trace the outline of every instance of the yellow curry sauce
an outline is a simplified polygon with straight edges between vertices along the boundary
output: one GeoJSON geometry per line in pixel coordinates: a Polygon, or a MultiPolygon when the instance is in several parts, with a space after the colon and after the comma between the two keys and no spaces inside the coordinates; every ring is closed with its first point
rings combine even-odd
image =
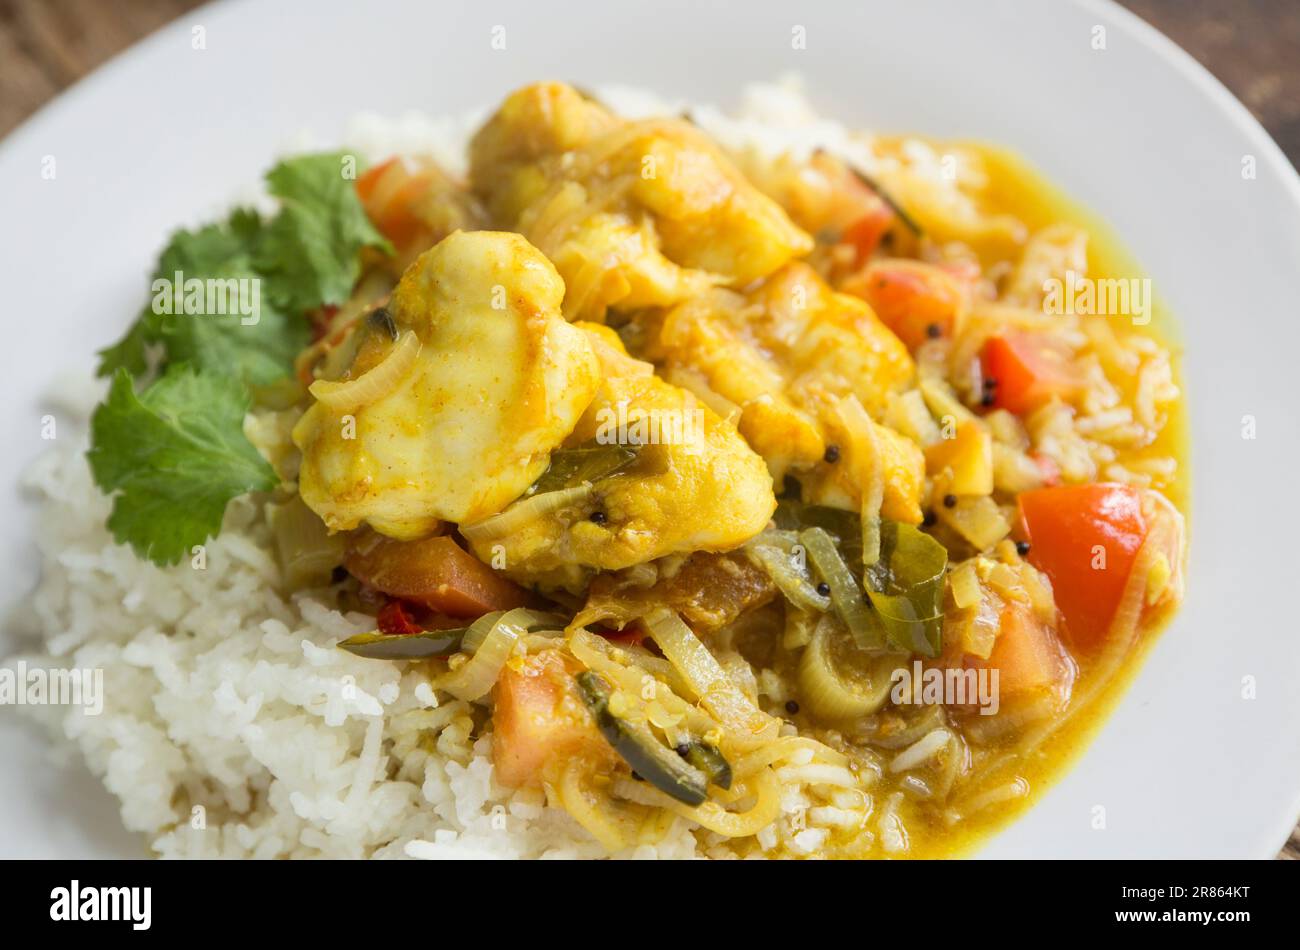
{"type": "MultiPolygon", "coordinates": [[[[1093,692],[1089,665],[1082,665],[1067,721],[1027,756],[1010,768],[1010,773],[1024,778],[1031,788],[1028,795],[953,826],[934,819],[920,823],[925,830],[916,836],[911,855],[918,858],[961,857],[979,848],[994,834],[1032,806],[1051,784],[1060,779],[1086,749],[1116,707],[1141,668],[1147,654],[1176,611],[1176,607],[1145,618],[1139,636],[1121,667],[1093,692]],[[1091,692],[1080,704],[1080,687],[1091,692]]],[[[1075,224],[1089,232],[1088,261],[1090,276],[1130,278],[1143,273],[1109,226],[1063,194],[1027,161],[1002,147],[971,143],[961,144],[981,155],[990,174],[989,203],[1021,220],[1033,231],[1059,221],[1075,224]]],[[[1171,406],[1166,426],[1145,453],[1172,456],[1179,462],[1177,476],[1159,484],[1159,488],[1188,518],[1190,494],[1188,413],[1182,398],[1171,406]]],[[[1153,299],[1151,324],[1131,331],[1151,336],[1167,348],[1173,358],[1175,379],[1182,382],[1180,332],[1172,314],[1158,296],[1153,299]]]]}

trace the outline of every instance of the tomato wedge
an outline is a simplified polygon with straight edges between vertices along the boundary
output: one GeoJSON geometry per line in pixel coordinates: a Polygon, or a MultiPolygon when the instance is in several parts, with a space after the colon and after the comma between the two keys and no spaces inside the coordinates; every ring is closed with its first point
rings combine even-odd
{"type": "Polygon", "coordinates": [[[913,352],[932,336],[951,336],[956,332],[965,307],[965,292],[960,279],[942,268],[912,260],[881,260],[871,264],[860,274],[846,281],[842,289],[866,300],[881,320],[913,352]]]}
{"type": "Polygon", "coordinates": [[[397,247],[407,247],[418,235],[425,225],[417,211],[417,200],[432,188],[433,180],[428,174],[410,170],[399,158],[393,158],[371,168],[358,177],[354,187],[368,215],[379,231],[397,247]]]}
{"type": "Polygon", "coordinates": [[[1039,622],[1027,605],[1011,602],[1003,609],[999,618],[999,632],[992,651],[985,665],[999,670],[999,688],[1002,694],[1010,696],[1031,692],[1058,690],[1067,687],[1071,670],[1061,645],[1054,632],[1039,622]]]}
{"type": "Polygon", "coordinates": [[[416,541],[399,541],[367,533],[349,546],[344,563],[347,570],[364,583],[386,594],[456,617],[476,617],[491,611],[540,605],[535,596],[497,573],[460,547],[448,536],[439,536],[416,541]]]}
{"type": "Polygon", "coordinates": [[[628,624],[621,630],[614,630],[601,627],[597,627],[595,632],[612,642],[633,646],[640,646],[649,636],[641,621],[637,620],[628,624]]]}
{"type": "Polygon", "coordinates": [[[376,618],[376,626],[379,632],[391,636],[408,636],[428,631],[460,628],[465,626],[465,619],[453,617],[433,611],[422,605],[398,600],[390,600],[379,608],[376,618]]]}
{"type": "Polygon", "coordinates": [[[999,610],[997,635],[988,658],[983,658],[965,652],[960,643],[948,642],[936,666],[972,670],[996,670],[998,675],[996,688],[998,697],[1014,703],[1029,697],[1051,695],[1061,706],[1067,701],[1072,690],[1076,668],[1053,626],[1042,622],[1029,605],[1010,600],[999,610]]]}
{"type": "Polygon", "coordinates": [[[563,762],[579,755],[592,758],[593,767],[613,765],[614,752],[597,730],[594,721],[576,694],[574,675],[582,667],[559,650],[545,650],[507,663],[496,685],[492,737],[492,755],[498,781],[509,787],[540,784],[546,764],[555,761],[563,762]]]}
{"type": "Polygon", "coordinates": [[[1052,338],[1043,334],[1011,332],[987,340],[981,353],[982,373],[993,399],[992,405],[1023,417],[1056,396],[1068,401],[1076,397],[1083,387],[1082,377],[1073,365],[1070,353],[1052,338]]]}
{"type": "Polygon", "coordinates": [[[380,180],[389,169],[398,163],[398,159],[394,157],[370,167],[357,178],[353,185],[358,197],[364,205],[370,201],[380,180]]]}
{"type": "Polygon", "coordinates": [[[1148,528],[1138,489],[1121,484],[1101,483],[1052,487],[1022,492],[1018,499],[1020,514],[1029,546],[1028,560],[1050,578],[1058,608],[1064,617],[1067,636],[1072,647],[1083,652],[1094,651],[1105,642],[1148,528]]]}
{"type": "Polygon", "coordinates": [[[896,215],[886,203],[877,199],[875,206],[846,227],[841,236],[841,242],[852,245],[855,251],[854,267],[861,266],[870,258],[896,220],[896,215]]]}

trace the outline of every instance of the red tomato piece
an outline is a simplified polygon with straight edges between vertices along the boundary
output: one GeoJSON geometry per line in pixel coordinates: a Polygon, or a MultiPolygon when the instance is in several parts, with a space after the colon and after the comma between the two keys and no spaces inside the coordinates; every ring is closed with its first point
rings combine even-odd
{"type": "Polygon", "coordinates": [[[1022,492],[1017,501],[1029,545],[1028,560],[1050,578],[1058,608],[1063,616],[1070,644],[1083,652],[1094,651],[1105,642],[1148,529],[1138,489],[1121,484],[1103,483],[1052,487],[1022,492]]]}
{"type": "Polygon", "coordinates": [[[391,600],[380,609],[377,618],[377,626],[380,632],[389,635],[410,635],[422,632],[422,628],[407,611],[401,601],[391,600]]]}
{"type": "Polygon", "coordinates": [[[896,216],[886,203],[878,200],[875,207],[846,227],[841,236],[841,241],[854,247],[856,252],[854,267],[861,266],[869,259],[896,220],[896,216]]]}
{"type": "Polygon", "coordinates": [[[1026,415],[1056,396],[1068,401],[1076,397],[1083,387],[1083,382],[1069,352],[1052,338],[1044,334],[1010,332],[987,340],[981,354],[982,371],[993,397],[993,405],[1021,416],[1026,415]]]}
{"type": "Polygon", "coordinates": [[[545,767],[553,761],[564,762],[576,756],[585,756],[597,763],[612,764],[615,754],[596,729],[595,721],[576,692],[574,676],[582,667],[558,650],[545,650],[510,662],[503,671],[495,688],[492,755],[498,781],[509,787],[540,784],[545,767]]]}
{"type": "Polygon", "coordinates": [[[966,292],[961,279],[939,267],[910,260],[880,260],[869,265],[864,272],[845,281],[843,289],[866,300],[883,323],[913,352],[929,338],[956,334],[966,303],[966,292]]]}
{"type": "Polygon", "coordinates": [[[491,611],[538,605],[538,598],[501,575],[458,546],[452,538],[444,535],[415,541],[399,541],[372,534],[354,543],[345,556],[345,566],[350,573],[366,584],[393,597],[412,602],[455,617],[477,617],[491,611]]]}

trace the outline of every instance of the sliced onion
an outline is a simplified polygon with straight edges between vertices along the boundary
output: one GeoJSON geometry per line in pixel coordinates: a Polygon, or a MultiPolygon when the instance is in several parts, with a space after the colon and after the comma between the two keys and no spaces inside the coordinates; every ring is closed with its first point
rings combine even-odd
{"type": "Polygon", "coordinates": [[[841,423],[851,440],[851,460],[861,491],[861,521],[863,537],[863,565],[870,568],[879,558],[881,544],[880,519],[884,493],[884,472],[873,422],[855,394],[838,400],[835,409],[841,423]]]}
{"type": "MultiPolygon", "coordinates": [[[[671,680],[681,680],[669,662],[641,648],[624,645],[616,646],[606,639],[590,632],[583,627],[570,627],[567,632],[569,649],[584,665],[616,681],[618,671],[631,670],[636,676],[639,685],[647,673],[665,682],[671,690],[673,684],[671,680]]],[[[639,694],[641,689],[637,686],[627,687],[629,692],[639,694]]]]}
{"type": "Polygon", "coordinates": [[[586,483],[573,487],[539,494],[515,502],[504,511],[478,522],[459,526],[460,533],[468,540],[474,543],[488,542],[512,535],[522,531],[531,523],[568,507],[577,507],[590,498],[594,490],[591,484],[586,483]]]}
{"type": "Polygon", "coordinates": [[[824,612],[830,609],[831,603],[829,596],[819,594],[807,573],[796,568],[792,561],[792,556],[775,545],[752,543],[744,549],[745,554],[769,576],[790,603],[806,611],[824,612]]]}
{"type": "Polygon", "coordinates": [[[800,538],[816,571],[830,588],[830,597],[836,612],[863,649],[878,649],[884,645],[884,630],[871,613],[865,599],[865,595],[839,551],[829,533],[819,527],[804,529],[800,538]]]}
{"type": "Polygon", "coordinates": [[[936,728],[896,755],[887,768],[893,774],[914,768],[927,762],[942,751],[948,748],[953,737],[946,728],[936,728]]]}
{"type": "Polygon", "coordinates": [[[940,506],[935,509],[939,519],[952,528],[979,551],[987,550],[1010,533],[1011,525],[991,496],[959,496],[955,507],[940,506]]]}
{"type": "Polygon", "coordinates": [[[417,335],[411,331],[405,332],[381,362],[355,379],[338,381],[318,380],[311,384],[309,391],[318,402],[332,410],[343,411],[357,408],[387,396],[403,383],[415,365],[421,345],[417,335]]]}
{"type": "Polygon", "coordinates": [[[775,737],[780,724],[759,709],[728,676],[712,653],[674,611],[662,609],[644,618],[648,632],[665,656],[681,676],[696,699],[723,727],[736,740],[769,739],[775,737]]]}
{"type": "Polygon", "coordinates": [[[557,789],[557,797],[562,807],[609,852],[617,852],[629,846],[635,838],[638,823],[635,818],[640,817],[619,806],[604,790],[596,788],[596,770],[591,763],[580,757],[573,757],[564,771],[557,789]]]}
{"type": "MultiPolygon", "coordinates": [[[[1170,504],[1167,511],[1171,513],[1151,520],[1148,533],[1136,556],[1109,630],[1109,641],[1125,651],[1137,631],[1147,597],[1147,590],[1151,571],[1161,557],[1167,560],[1172,552],[1175,564],[1169,565],[1175,570],[1181,569],[1181,544],[1182,516],[1170,504]]],[[[1176,576],[1181,583],[1181,572],[1176,576]]]]}
{"type": "Polygon", "coordinates": [[[892,674],[899,664],[898,657],[867,655],[857,647],[841,624],[828,614],[818,624],[811,642],[801,657],[798,672],[800,696],[806,706],[814,715],[826,720],[839,721],[859,718],[877,712],[888,700],[893,684],[892,674]]]}
{"type": "Polygon", "coordinates": [[[955,566],[949,573],[950,588],[955,606],[960,609],[976,606],[982,598],[983,594],[976,570],[976,563],[974,559],[968,559],[955,566]]]}
{"type": "Polygon", "coordinates": [[[753,797],[753,803],[743,812],[730,812],[717,802],[710,800],[696,806],[689,806],[662,795],[661,806],[710,831],[729,838],[744,837],[754,835],[778,819],[781,813],[781,785],[771,768],[763,768],[747,779],[743,789],[737,788],[736,793],[743,792],[753,797]]]}
{"type": "Polygon", "coordinates": [[[461,652],[475,653],[486,638],[488,634],[505,615],[505,611],[493,611],[479,617],[468,629],[462,639],[461,652]]]}
{"type": "Polygon", "coordinates": [[[943,379],[928,375],[922,375],[917,382],[925,402],[934,418],[942,419],[946,416],[951,416],[957,424],[979,418],[959,401],[943,379]]]}
{"type": "Polygon", "coordinates": [[[483,615],[469,627],[462,641],[462,651],[471,653],[476,651],[495,625],[500,622],[519,627],[526,633],[535,633],[549,628],[562,627],[564,623],[563,619],[557,615],[524,608],[516,608],[507,612],[497,611],[483,615]]]}
{"type": "Polygon", "coordinates": [[[511,621],[512,611],[498,617],[491,625],[482,642],[468,661],[458,669],[439,678],[434,684],[435,688],[445,691],[465,701],[478,701],[492,689],[505,665],[526,632],[526,626],[511,621]]]}
{"type": "Polygon", "coordinates": [[[893,428],[924,448],[940,441],[942,437],[941,430],[933,418],[919,390],[913,389],[898,396],[890,396],[888,424],[893,428]]]}
{"type": "Polygon", "coordinates": [[[291,590],[329,584],[332,571],[345,560],[346,534],[340,533],[331,535],[319,516],[302,501],[300,496],[295,496],[290,501],[274,509],[270,516],[283,583],[291,590]]]}
{"type": "Polygon", "coordinates": [[[637,648],[615,647],[608,641],[582,628],[570,632],[568,642],[570,652],[589,669],[598,672],[628,696],[646,698],[648,685],[653,685],[653,700],[647,700],[646,716],[663,729],[666,722],[655,720],[650,711],[651,705],[658,706],[667,715],[678,719],[697,734],[703,735],[718,726],[706,713],[677,695],[670,680],[681,680],[679,676],[667,661],[637,648]],[[626,660],[635,665],[627,665],[619,660],[626,660]]]}
{"type": "Polygon", "coordinates": [[[740,759],[733,766],[734,777],[744,778],[763,768],[798,755],[803,762],[811,761],[846,767],[851,763],[848,757],[816,740],[806,736],[791,735],[782,737],[764,745],[740,759]]]}
{"type": "Polygon", "coordinates": [[[1185,524],[1183,516],[1168,498],[1156,489],[1146,489],[1142,497],[1142,510],[1147,523],[1153,525],[1158,537],[1158,549],[1157,562],[1162,560],[1168,573],[1165,583],[1157,588],[1148,583],[1145,595],[1146,606],[1152,606],[1166,599],[1177,604],[1184,597],[1185,524]]]}

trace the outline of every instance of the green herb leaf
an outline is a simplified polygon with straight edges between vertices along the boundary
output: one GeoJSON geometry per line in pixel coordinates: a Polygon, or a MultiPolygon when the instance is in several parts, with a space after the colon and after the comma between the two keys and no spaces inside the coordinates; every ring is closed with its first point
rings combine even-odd
{"type": "Polygon", "coordinates": [[[340,642],[338,646],[360,657],[397,660],[412,659],[425,659],[433,657],[447,657],[459,650],[468,628],[429,630],[413,634],[387,634],[377,631],[358,634],[340,642]]]}
{"type": "Polygon", "coordinates": [[[931,657],[937,656],[942,647],[943,599],[948,553],[942,544],[914,526],[881,519],[881,551],[879,560],[866,570],[864,582],[871,595],[871,600],[891,642],[897,647],[931,657]]]}
{"type": "Polygon", "coordinates": [[[779,529],[805,531],[818,527],[830,535],[836,549],[854,576],[868,592],[873,614],[893,647],[931,657],[937,656],[942,646],[943,599],[948,553],[942,544],[915,526],[880,519],[881,547],[878,561],[863,569],[861,519],[857,513],[823,506],[805,504],[791,499],[781,499],[774,517],[779,529]]]}
{"type": "Polygon", "coordinates": [[[344,151],[304,156],[277,164],[266,176],[270,192],[282,201],[282,211],[267,229],[257,251],[257,266],[268,276],[273,302],[289,311],[306,311],[323,304],[339,304],[349,297],[360,272],[360,251],[365,247],[376,247],[391,253],[391,246],[371,223],[355,193],[352,180],[343,176],[347,161],[355,159],[344,151]]]}
{"type": "Polygon", "coordinates": [[[124,368],[140,377],[147,369],[146,347],[160,345],[165,349],[167,363],[188,362],[203,371],[244,380],[249,386],[269,386],[289,375],[295,355],[309,342],[307,322],[276,307],[263,292],[266,282],[253,265],[254,248],[264,227],[255,212],[240,209],[226,222],[174,234],[158,263],[151,302],[122,341],[101,353],[100,374],[124,368]],[[208,289],[218,296],[208,299],[208,289]]]}
{"type": "Polygon", "coordinates": [[[100,353],[99,375],[110,375],[123,367],[139,378],[148,371],[150,349],[162,350],[161,366],[186,361],[203,371],[239,378],[252,387],[268,387],[291,375],[294,358],[308,342],[309,330],[304,314],[325,304],[340,303],[349,296],[360,272],[362,247],[391,248],[371,225],[349,179],[343,177],[347,155],[343,152],[301,156],[281,162],[267,176],[270,191],[283,202],[279,214],[268,222],[251,209],[237,209],[225,221],[195,230],[176,232],[161,255],[151,289],[152,299],[125,337],[100,353]]]}
{"type": "Polygon", "coordinates": [[[269,191],[281,200],[281,211],[267,223],[253,210],[237,209],[224,222],[174,234],[159,260],[150,302],[125,337],[101,353],[99,375],[114,375],[109,397],[93,416],[90,462],[96,482],[107,493],[117,492],[108,525],[116,538],[157,563],[173,563],[219,530],[227,502],[248,491],[272,489],[278,482],[274,471],[245,437],[242,428],[251,388],[270,387],[291,376],[294,357],[308,342],[307,311],[347,299],[361,270],[360,253],[365,246],[392,250],[368,220],[346,171],[351,157],[341,152],[297,157],[278,164],[267,176],[269,191]],[[163,375],[137,397],[134,379],[153,371],[155,361],[163,375]]]}
{"type": "Polygon", "coordinates": [[[586,482],[594,484],[621,471],[637,458],[638,447],[615,444],[601,444],[593,440],[579,446],[559,449],[552,454],[549,466],[533,485],[533,494],[540,494],[575,487],[586,482]]]}
{"type": "Polygon", "coordinates": [[[136,394],[131,374],[123,368],[116,371],[107,400],[96,410],[91,424],[92,445],[88,457],[96,483],[107,493],[117,492],[108,524],[117,542],[130,544],[138,554],[162,565],[176,562],[219,531],[226,506],[231,499],[248,492],[270,490],[279,483],[275,472],[243,434],[243,420],[250,400],[240,380],[197,372],[186,364],[175,364],[140,396],[136,394]]]}
{"type": "Polygon", "coordinates": [[[150,367],[148,352],[150,344],[158,342],[159,332],[153,324],[151,312],[145,309],[123,337],[117,343],[98,351],[99,363],[97,370],[97,376],[110,376],[120,370],[124,370],[133,376],[140,377],[146,375],[150,367]]]}

